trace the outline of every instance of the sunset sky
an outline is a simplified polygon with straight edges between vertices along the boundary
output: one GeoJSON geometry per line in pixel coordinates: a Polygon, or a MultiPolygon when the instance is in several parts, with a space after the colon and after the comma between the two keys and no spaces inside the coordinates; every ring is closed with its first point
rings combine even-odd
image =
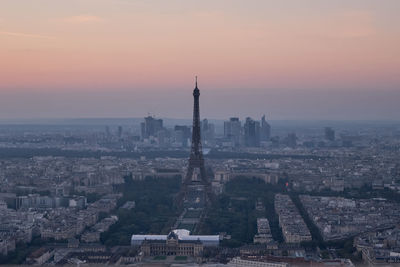
{"type": "Polygon", "coordinates": [[[194,76],[198,74],[201,93],[201,117],[220,118],[252,116],[258,118],[264,113],[271,119],[377,119],[400,120],[400,0],[394,0],[209,0],[158,0],[0,0],[0,118],[127,117],[141,117],[150,113],[161,117],[190,118],[192,110],[192,91],[194,84],[194,76]]]}

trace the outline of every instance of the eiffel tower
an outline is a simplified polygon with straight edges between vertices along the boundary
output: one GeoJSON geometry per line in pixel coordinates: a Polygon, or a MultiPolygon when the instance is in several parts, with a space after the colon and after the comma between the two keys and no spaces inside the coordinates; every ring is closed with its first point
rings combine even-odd
{"type": "Polygon", "coordinates": [[[210,200],[211,196],[211,184],[207,177],[205,168],[203,155],[202,151],[200,123],[200,116],[199,103],[200,91],[197,85],[197,75],[196,77],[195,88],[193,92],[194,101],[193,118],[192,138],[191,151],[190,155],[188,168],[187,173],[182,185],[181,190],[183,197],[184,202],[189,202],[189,206],[197,205],[192,201],[196,202],[196,200],[202,202],[196,207],[204,206],[210,200]]]}

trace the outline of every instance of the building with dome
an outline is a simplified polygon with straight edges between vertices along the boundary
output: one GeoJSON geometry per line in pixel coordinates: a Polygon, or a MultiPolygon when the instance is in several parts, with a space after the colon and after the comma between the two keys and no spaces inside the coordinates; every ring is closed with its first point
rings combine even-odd
{"type": "Polygon", "coordinates": [[[171,255],[180,256],[188,256],[197,257],[202,255],[204,247],[209,246],[219,246],[219,235],[190,235],[190,231],[183,229],[177,229],[172,231],[167,235],[133,235],[131,239],[131,246],[140,246],[141,251],[143,252],[143,256],[152,256],[163,255],[167,256],[171,255]]]}

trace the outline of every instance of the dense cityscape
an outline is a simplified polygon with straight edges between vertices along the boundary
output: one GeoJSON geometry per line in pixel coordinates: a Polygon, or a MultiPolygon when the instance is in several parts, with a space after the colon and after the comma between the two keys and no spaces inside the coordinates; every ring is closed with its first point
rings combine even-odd
{"type": "Polygon", "coordinates": [[[394,235],[400,222],[400,166],[399,161],[400,125],[385,123],[366,123],[357,125],[335,122],[336,127],[307,122],[303,127],[290,122],[269,121],[263,116],[260,120],[232,118],[225,121],[201,121],[202,142],[207,171],[215,198],[205,214],[199,215],[199,211],[188,209],[181,215],[179,206],[166,207],[166,201],[172,203],[187,169],[192,131],[190,124],[164,125],[164,120],[148,116],[143,119],[132,119],[132,125],[102,125],[97,122],[91,127],[70,124],[26,125],[6,125],[1,127],[0,193],[1,231],[1,263],[46,264],[105,263],[109,264],[200,263],[214,265],[246,266],[246,261],[279,264],[306,266],[311,264],[351,266],[358,264],[394,263],[400,260],[399,239],[394,235]],[[215,241],[198,245],[195,252],[190,249],[172,256],[145,248],[143,241],[153,235],[168,234],[171,229],[178,229],[177,241],[185,240],[185,236],[204,234],[215,241]],[[159,190],[154,184],[170,184],[160,199],[145,199],[159,190]],[[218,213],[218,209],[225,209],[224,213],[218,213]],[[376,246],[380,242],[384,242],[385,246],[376,246]]]}
{"type": "Polygon", "coordinates": [[[201,0],[67,0],[0,0],[0,266],[70,266],[205,267],[400,267],[400,0],[301,0],[201,0]]]}

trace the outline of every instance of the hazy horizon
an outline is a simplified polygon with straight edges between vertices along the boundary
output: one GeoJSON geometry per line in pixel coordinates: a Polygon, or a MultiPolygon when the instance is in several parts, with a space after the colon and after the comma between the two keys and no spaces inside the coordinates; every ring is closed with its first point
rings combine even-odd
{"type": "MultiPolygon", "coordinates": [[[[20,118],[14,119],[0,118],[0,125],[4,126],[9,125],[56,125],[95,125],[102,126],[134,125],[138,126],[143,121],[145,116],[152,116],[158,119],[162,119],[166,125],[170,126],[181,125],[191,125],[193,120],[192,118],[184,118],[162,117],[155,116],[151,114],[148,114],[141,117],[87,117],[75,118],[69,117],[61,118],[20,118]]],[[[400,120],[356,120],[346,119],[340,120],[308,119],[267,119],[268,122],[273,125],[291,125],[306,124],[307,126],[312,125],[321,125],[328,126],[353,124],[366,125],[396,125],[400,124],[400,120]]],[[[200,120],[207,119],[209,122],[223,125],[224,121],[227,121],[231,118],[218,119],[210,117],[205,117],[200,120]]],[[[243,123],[247,117],[238,117],[243,123]]],[[[255,120],[261,120],[261,117],[250,117],[255,120]]]]}
{"type": "MultiPolygon", "coordinates": [[[[253,90],[248,94],[244,94],[239,90],[210,89],[200,85],[200,110],[202,118],[226,119],[230,117],[261,117],[264,113],[270,120],[385,120],[394,121],[399,120],[400,108],[400,91],[387,91],[383,93],[378,91],[366,90],[361,92],[338,90],[330,90],[320,93],[309,90],[253,90]]],[[[192,117],[192,89],[189,84],[187,89],[177,89],[171,92],[151,90],[146,90],[142,93],[130,92],[126,90],[110,92],[48,92],[44,93],[32,92],[24,92],[22,97],[18,92],[5,93],[0,92],[2,96],[0,100],[0,119],[43,119],[86,118],[122,118],[143,117],[149,114],[159,117],[183,119],[192,117]]]]}

